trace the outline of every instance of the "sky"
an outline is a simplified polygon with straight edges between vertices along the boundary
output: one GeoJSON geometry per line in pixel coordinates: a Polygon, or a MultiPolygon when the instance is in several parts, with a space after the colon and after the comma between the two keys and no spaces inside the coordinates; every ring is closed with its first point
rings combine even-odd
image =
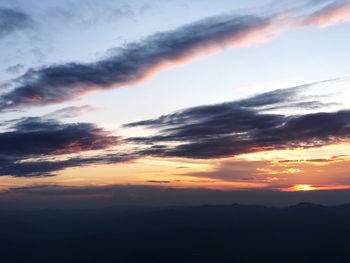
{"type": "Polygon", "coordinates": [[[245,1],[175,0],[130,1],[54,0],[0,0],[0,208],[32,208],[51,207],[70,208],[72,204],[89,207],[117,204],[167,205],[217,203],[252,203],[282,205],[303,201],[331,204],[350,202],[346,197],[350,190],[350,100],[348,62],[350,58],[350,1],[320,0],[245,1]]]}

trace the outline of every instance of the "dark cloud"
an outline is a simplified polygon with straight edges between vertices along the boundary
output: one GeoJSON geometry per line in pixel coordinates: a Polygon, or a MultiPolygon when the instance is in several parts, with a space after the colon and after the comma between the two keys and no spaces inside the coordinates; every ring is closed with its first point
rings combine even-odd
{"type": "Polygon", "coordinates": [[[124,161],[132,158],[121,155],[113,155],[97,156],[88,158],[78,157],[70,158],[66,160],[55,160],[54,157],[66,154],[77,154],[82,152],[106,149],[118,143],[118,138],[110,134],[106,131],[90,123],[82,123],[64,124],[52,119],[48,119],[36,117],[30,117],[17,120],[11,123],[8,131],[0,133],[0,175],[27,176],[52,175],[52,172],[64,169],[64,168],[104,162],[103,163],[124,161]],[[40,158],[52,156],[53,161],[40,160],[40,158]],[[39,158],[39,161],[27,160],[30,158],[39,158]]]}
{"type": "Polygon", "coordinates": [[[5,158],[0,159],[0,176],[4,175],[8,175],[16,177],[33,177],[54,176],[59,171],[63,170],[67,168],[76,167],[83,167],[87,165],[109,164],[116,163],[127,162],[136,158],[131,155],[123,154],[102,154],[97,156],[91,157],[76,157],[70,158],[66,160],[40,161],[17,161],[9,160],[5,158]]]}
{"type": "Polygon", "coordinates": [[[1,7],[0,8],[0,38],[4,37],[15,31],[24,29],[30,26],[32,22],[31,21],[30,17],[26,14],[20,11],[12,9],[1,7]]]}
{"type": "Polygon", "coordinates": [[[251,41],[258,34],[262,34],[271,24],[274,17],[263,17],[251,15],[240,15],[236,16],[222,16],[209,18],[184,26],[172,31],[154,34],[140,42],[131,43],[119,49],[115,49],[112,56],[94,63],[86,64],[72,63],[57,65],[31,70],[13,81],[14,89],[0,97],[0,108],[4,109],[13,107],[55,103],[71,99],[93,90],[109,89],[141,81],[162,68],[175,63],[180,63],[194,56],[209,52],[213,49],[220,49],[226,45],[240,45],[246,41],[251,41]]]}
{"type": "Polygon", "coordinates": [[[113,136],[109,136],[107,132],[90,123],[85,123],[63,124],[53,120],[43,120],[40,118],[32,117],[23,119],[14,124],[11,131],[0,133],[0,153],[6,155],[26,156],[35,155],[62,154],[73,153],[82,151],[102,149],[106,148],[110,145],[116,144],[117,138],[113,136]]]}
{"type": "Polygon", "coordinates": [[[270,107],[266,107],[265,110],[269,110],[269,111],[273,110],[288,109],[298,109],[315,110],[329,107],[334,106],[338,106],[342,104],[338,103],[334,103],[336,102],[328,103],[324,103],[317,101],[308,101],[306,102],[297,102],[284,105],[279,105],[270,107]]]}
{"type": "MultiPolygon", "coordinates": [[[[238,112],[232,117],[236,117],[236,122],[233,128],[238,131],[250,127],[255,126],[254,120],[252,121],[248,116],[255,118],[256,112],[250,108],[263,106],[280,103],[291,98],[290,95],[294,96],[295,92],[295,88],[290,88],[292,89],[278,90],[258,95],[248,99],[220,104],[195,107],[187,109],[171,114],[162,116],[158,118],[125,124],[124,127],[133,127],[144,126],[148,128],[165,128],[167,132],[176,127],[188,123],[193,124],[193,129],[199,129],[202,121],[209,121],[221,123],[220,117],[225,118],[228,114],[230,117],[234,110],[238,112]],[[243,117],[238,114],[241,112],[248,115],[243,117]]],[[[213,130],[208,124],[206,131],[202,130],[203,133],[210,133],[210,131],[216,133],[216,126],[213,130]]],[[[274,122],[275,120],[271,119],[269,115],[261,117],[267,122],[274,122]]],[[[261,123],[264,123],[263,119],[261,123]]],[[[222,128],[228,128],[227,126],[222,128]]]]}
{"type": "Polygon", "coordinates": [[[126,124],[125,127],[136,127],[141,126],[159,130],[154,136],[129,138],[130,141],[146,146],[140,153],[144,155],[169,156],[192,158],[217,158],[233,156],[245,153],[278,149],[317,147],[342,141],[348,139],[350,134],[350,111],[346,110],[335,112],[322,112],[299,115],[292,115],[288,116],[274,113],[265,113],[269,107],[283,108],[290,104],[294,105],[293,97],[297,97],[297,91],[308,85],[282,90],[278,90],[262,94],[243,100],[214,105],[195,107],[154,119],[126,124]]]}
{"type": "Polygon", "coordinates": [[[172,182],[170,181],[164,181],[154,180],[150,180],[146,182],[153,183],[161,183],[159,184],[168,183],[172,182]]]}
{"type": "MultiPolygon", "coordinates": [[[[264,111],[295,107],[309,108],[311,104],[319,106],[317,108],[324,106],[329,106],[329,104],[325,104],[318,101],[311,101],[306,98],[299,95],[299,94],[308,89],[317,85],[334,81],[337,79],[331,79],[329,80],[321,81],[289,88],[273,90],[273,91],[257,94],[246,99],[243,99],[236,101],[213,105],[208,105],[190,108],[171,114],[165,115],[155,119],[136,122],[125,124],[124,127],[129,127],[145,126],[149,128],[159,128],[180,125],[185,123],[190,117],[191,121],[196,119],[200,121],[207,118],[206,114],[217,115],[219,116],[225,113],[230,115],[234,110],[251,111],[254,115],[257,110],[264,111]]],[[[243,119],[248,123],[250,119],[243,119]]],[[[239,129],[238,125],[235,126],[239,129]]]]}
{"type": "MultiPolygon", "coordinates": [[[[116,137],[90,123],[77,123],[65,124],[57,121],[52,118],[74,117],[83,110],[90,110],[90,106],[74,107],[69,107],[44,116],[19,119],[4,123],[8,131],[0,133],[0,175],[25,176],[35,176],[54,175],[57,171],[70,167],[82,166],[92,164],[102,164],[115,163],[133,160],[145,156],[199,158],[203,159],[228,157],[251,152],[301,147],[316,147],[341,141],[348,138],[350,115],[349,111],[329,112],[323,112],[289,116],[268,112],[271,108],[282,109],[295,104],[295,100],[308,104],[299,93],[318,83],[272,91],[237,101],[191,108],[153,119],[123,125],[128,128],[141,126],[158,130],[156,135],[145,137],[133,137],[120,140],[116,137]],[[129,143],[133,144],[131,148],[123,153],[105,154],[100,154],[90,157],[72,157],[62,160],[55,159],[48,161],[47,157],[66,154],[78,154],[82,152],[97,150],[103,150],[121,142],[125,147],[129,143]],[[27,160],[34,157],[37,160],[27,160]]],[[[236,173],[242,175],[242,170],[236,173]]]]}
{"type": "MultiPolygon", "coordinates": [[[[94,63],[74,63],[60,64],[31,70],[11,82],[12,90],[2,95],[0,99],[0,110],[25,106],[42,105],[61,102],[75,98],[96,90],[104,90],[132,84],[142,81],[160,70],[180,63],[184,63],[197,57],[205,55],[221,49],[226,46],[242,46],[269,39],[278,32],[282,32],[286,22],[291,27],[303,25],[318,25],[318,22],[306,22],[300,23],[300,18],[296,19],[291,12],[283,12],[275,14],[261,15],[245,14],[210,17],[179,28],[174,30],[154,34],[139,42],[129,43],[123,47],[114,49],[111,55],[94,63]],[[289,16],[288,19],[280,19],[284,16],[289,16]],[[281,30],[274,30],[279,26],[281,30]]],[[[322,23],[328,22],[332,25],[342,21],[346,18],[346,14],[337,6],[335,12],[332,8],[320,10],[318,16],[322,18],[322,23]]],[[[315,14],[301,16],[303,21],[312,20],[315,14]]],[[[347,9],[349,5],[344,5],[347,9]]]]}

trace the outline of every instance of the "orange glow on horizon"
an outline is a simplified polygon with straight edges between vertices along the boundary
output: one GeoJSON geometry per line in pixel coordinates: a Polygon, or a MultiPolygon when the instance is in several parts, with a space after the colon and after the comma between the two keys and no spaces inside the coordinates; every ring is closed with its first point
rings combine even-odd
{"type": "MultiPolygon", "coordinates": [[[[328,158],[331,161],[325,164],[329,164],[330,162],[347,160],[349,156],[348,155],[350,148],[350,141],[335,143],[333,144],[310,148],[281,149],[278,149],[263,151],[241,154],[238,159],[243,159],[252,161],[261,160],[270,160],[275,162],[287,160],[290,160],[290,163],[321,163],[314,160],[310,162],[310,159],[328,158]]],[[[279,163],[280,167],[284,163],[279,163]]]]}
{"type": "Polygon", "coordinates": [[[316,190],[319,188],[313,187],[310,185],[304,184],[306,185],[295,185],[293,188],[294,190],[299,191],[307,191],[316,190]]]}
{"type": "Polygon", "coordinates": [[[308,191],[312,191],[329,190],[343,190],[350,189],[350,185],[346,185],[330,186],[313,186],[309,184],[298,184],[300,185],[295,185],[292,187],[280,189],[283,192],[289,192],[308,191]]]}

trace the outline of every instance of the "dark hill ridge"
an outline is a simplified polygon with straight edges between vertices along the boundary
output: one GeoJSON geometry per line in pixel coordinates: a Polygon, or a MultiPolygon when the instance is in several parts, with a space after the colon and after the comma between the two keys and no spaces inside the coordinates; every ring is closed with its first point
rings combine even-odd
{"type": "Polygon", "coordinates": [[[198,207],[155,207],[119,206],[100,209],[79,210],[0,211],[0,242],[1,262],[350,262],[349,244],[350,240],[350,205],[334,206],[330,207],[301,202],[299,205],[282,208],[235,204],[230,206],[214,205],[206,205],[198,207]]]}

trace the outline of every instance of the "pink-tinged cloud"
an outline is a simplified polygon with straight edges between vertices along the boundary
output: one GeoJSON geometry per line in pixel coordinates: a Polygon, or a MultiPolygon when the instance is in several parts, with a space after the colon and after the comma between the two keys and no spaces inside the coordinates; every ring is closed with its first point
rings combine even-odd
{"type": "Polygon", "coordinates": [[[105,149],[117,144],[119,139],[108,132],[91,123],[82,123],[64,124],[51,119],[46,120],[38,117],[19,119],[11,128],[11,130],[0,133],[0,152],[8,157],[13,156],[13,159],[22,160],[31,157],[40,157],[50,155],[77,153],[85,151],[105,149]]]}
{"type": "Polygon", "coordinates": [[[70,63],[31,70],[12,82],[13,88],[10,92],[3,94],[0,100],[0,110],[22,106],[43,105],[61,102],[75,98],[97,90],[111,89],[144,81],[154,74],[167,68],[186,63],[196,58],[217,52],[226,47],[240,47],[267,42],[281,31],[280,23],[283,19],[279,16],[265,16],[241,15],[209,18],[168,32],[158,33],[151,36],[138,43],[131,43],[122,48],[116,49],[114,55],[106,59],[93,63],[88,64],[70,63]]]}
{"type": "Polygon", "coordinates": [[[51,113],[45,115],[44,117],[53,119],[72,118],[76,117],[81,116],[87,113],[101,111],[105,109],[103,108],[96,108],[89,105],[85,105],[81,106],[71,106],[60,109],[51,113]]]}
{"type": "Polygon", "coordinates": [[[23,177],[52,175],[56,172],[65,168],[83,166],[91,164],[124,162],[135,158],[135,156],[123,154],[99,153],[91,157],[75,156],[78,154],[89,151],[108,149],[120,143],[119,138],[91,123],[74,123],[66,124],[50,119],[34,117],[20,119],[14,122],[9,131],[0,133],[0,176],[14,176],[23,177]],[[75,154],[74,157],[62,160],[57,160],[56,155],[75,154]],[[42,157],[49,157],[49,160],[43,160],[42,157]],[[34,158],[38,160],[30,160],[34,158]]]}
{"type": "Polygon", "coordinates": [[[331,4],[320,10],[303,20],[302,24],[305,26],[310,26],[310,25],[319,27],[324,28],[332,26],[350,21],[350,3],[337,3],[335,4],[331,4]]]}
{"type": "Polygon", "coordinates": [[[284,31],[293,27],[315,25],[322,27],[344,22],[349,20],[349,4],[333,4],[313,14],[304,16],[302,24],[290,10],[276,14],[262,16],[254,15],[237,15],[212,17],[166,32],[157,33],[148,37],[141,41],[128,44],[123,47],[114,50],[114,54],[107,58],[93,63],[70,63],[28,70],[28,72],[11,82],[12,90],[0,96],[0,110],[28,106],[53,104],[73,99],[98,90],[107,90],[137,83],[144,81],[156,73],[177,65],[187,63],[199,57],[218,52],[227,47],[242,47],[270,41],[284,31]]]}

